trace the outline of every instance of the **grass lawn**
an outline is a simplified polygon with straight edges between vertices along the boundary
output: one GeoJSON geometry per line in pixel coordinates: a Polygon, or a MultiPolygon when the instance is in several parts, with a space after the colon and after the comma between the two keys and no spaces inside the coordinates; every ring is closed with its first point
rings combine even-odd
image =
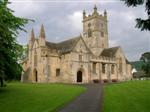
{"type": "Polygon", "coordinates": [[[103,112],[150,112],[150,81],[146,80],[148,81],[136,81],[124,82],[124,83],[108,85],[104,86],[104,97],[103,112]]]}
{"type": "Polygon", "coordinates": [[[84,87],[77,86],[73,85],[55,84],[29,84],[15,83],[11,83],[6,86],[8,87],[0,88],[0,112],[57,112],[57,110],[63,106],[68,103],[72,100],[77,96],[86,90],[84,87]]]}

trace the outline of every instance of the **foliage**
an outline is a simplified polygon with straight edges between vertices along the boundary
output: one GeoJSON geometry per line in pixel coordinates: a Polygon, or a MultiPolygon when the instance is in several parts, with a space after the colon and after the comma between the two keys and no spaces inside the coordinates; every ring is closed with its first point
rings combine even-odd
{"type": "Polygon", "coordinates": [[[9,85],[5,88],[0,88],[0,112],[57,112],[55,111],[68,103],[80,94],[86,90],[84,87],[77,86],[73,85],[55,84],[33,84],[13,83],[7,84],[9,85]]]}
{"type": "Polygon", "coordinates": [[[106,112],[149,112],[150,108],[150,96],[149,98],[150,92],[150,81],[148,80],[144,80],[146,81],[132,81],[120,83],[117,84],[107,85],[104,86],[104,100],[103,111],[106,112]]]}
{"type": "Polygon", "coordinates": [[[146,30],[150,31],[150,0],[121,0],[124,1],[127,6],[130,7],[130,6],[135,7],[139,5],[143,5],[144,3],[145,7],[145,10],[147,13],[148,18],[146,19],[137,18],[136,21],[137,22],[136,27],[141,29],[141,31],[146,30]]]}
{"type": "Polygon", "coordinates": [[[142,67],[143,71],[147,74],[146,75],[150,77],[150,52],[145,52],[147,53],[142,54],[141,59],[144,63],[142,67]]]}
{"type": "Polygon", "coordinates": [[[13,11],[11,9],[7,8],[8,2],[7,0],[2,1],[4,2],[0,1],[0,59],[0,77],[2,77],[8,79],[12,79],[19,75],[21,73],[22,69],[22,67],[18,64],[17,60],[20,55],[20,51],[22,48],[22,46],[17,43],[16,39],[19,32],[19,30],[21,30],[25,31],[24,26],[28,21],[27,19],[20,18],[13,15],[13,11]]]}
{"type": "Polygon", "coordinates": [[[145,63],[142,61],[133,61],[135,62],[131,62],[131,64],[137,71],[141,71],[142,69],[142,65],[145,63]]]}
{"type": "Polygon", "coordinates": [[[20,51],[20,52],[18,56],[18,60],[20,64],[21,63],[23,59],[24,60],[28,55],[28,45],[22,45],[20,51]]]}

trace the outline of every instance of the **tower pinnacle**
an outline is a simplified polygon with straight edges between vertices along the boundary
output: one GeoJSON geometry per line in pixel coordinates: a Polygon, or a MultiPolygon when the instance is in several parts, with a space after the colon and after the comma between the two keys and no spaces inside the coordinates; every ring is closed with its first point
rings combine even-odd
{"type": "Polygon", "coordinates": [[[97,6],[95,4],[94,8],[94,12],[97,12],[97,6]]]}
{"type": "Polygon", "coordinates": [[[83,20],[86,16],[86,13],[84,9],[83,12],[83,20]]]}
{"type": "Polygon", "coordinates": [[[94,7],[94,10],[93,15],[98,15],[97,8],[96,4],[94,7]]]}
{"type": "Polygon", "coordinates": [[[107,11],[105,9],[104,14],[104,16],[107,17],[107,11]]]}

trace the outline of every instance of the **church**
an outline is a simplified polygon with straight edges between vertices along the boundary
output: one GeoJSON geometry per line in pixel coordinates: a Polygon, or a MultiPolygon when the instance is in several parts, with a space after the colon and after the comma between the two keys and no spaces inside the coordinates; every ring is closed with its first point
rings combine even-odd
{"type": "Polygon", "coordinates": [[[28,45],[28,54],[26,58],[22,61],[23,67],[23,72],[21,78],[21,82],[44,83],[56,83],[54,82],[63,83],[95,83],[102,82],[100,83],[113,82],[124,81],[132,79],[131,66],[126,57],[121,47],[119,46],[109,48],[108,37],[108,29],[107,14],[106,10],[101,14],[97,11],[97,7],[95,6],[91,15],[86,14],[85,9],[83,12],[83,32],[76,37],[58,43],[54,43],[46,41],[46,36],[43,24],[41,27],[40,34],[36,39],[32,28],[31,34],[28,45]]]}

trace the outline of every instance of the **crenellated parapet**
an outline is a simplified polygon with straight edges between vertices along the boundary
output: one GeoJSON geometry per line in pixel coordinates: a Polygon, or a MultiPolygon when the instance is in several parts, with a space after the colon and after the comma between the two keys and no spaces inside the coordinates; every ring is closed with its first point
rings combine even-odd
{"type": "Polygon", "coordinates": [[[84,9],[83,12],[83,22],[91,20],[95,18],[99,18],[99,19],[107,21],[107,11],[105,10],[103,14],[99,14],[99,11],[98,13],[97,8],[95,4],[94,10],[92,14],[86,15],[86,11],[84,9]]]}

